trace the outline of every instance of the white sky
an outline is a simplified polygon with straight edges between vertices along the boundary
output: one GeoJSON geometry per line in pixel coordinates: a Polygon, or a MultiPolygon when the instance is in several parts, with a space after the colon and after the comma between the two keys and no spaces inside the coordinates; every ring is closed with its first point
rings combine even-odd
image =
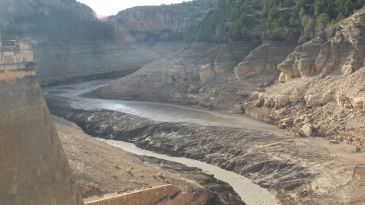
{"type": "Polygon", "coordinates": [[[97,14],[99,16],[105,16],[114,15],[118,13],[120,11],[129,8],[137,6],[150,5],[156,5],[167,4],[180,3],[186,1],[190,1],[188,0],[76,0],[87,5],[93,9],[97,14]]]}

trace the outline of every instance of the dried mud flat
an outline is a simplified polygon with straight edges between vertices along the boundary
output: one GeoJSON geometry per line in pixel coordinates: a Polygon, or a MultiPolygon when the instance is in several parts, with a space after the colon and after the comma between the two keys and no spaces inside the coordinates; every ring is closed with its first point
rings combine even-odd
{"type": "Polygon", "coordinates": [[[76,123],[87,133],[96,137],[131,142],[144,149],[173,156],[181,156],[206,162],[237,173],[250,178],[256,183],[275,192],[277,197],[282,204],[364,204],[365,200],[363,193],[365,188],[363,172],[358,171],[363,158],[362,154],[354,155],[343,145],[330,145],[325,140],[317,139],[301,139],[288,136],[281,136],[264,131],[223,127],[201,126],[185,123],[165,123],[157,122],[124,113],[108,111],[87,111],[62,108],[57,106],[51,106],[51,110],[56,114],[64,117],[76,123]],[[346,155],[357,156],[352,158],[346,155]]]}
{"type": "Polygon", "coordinates": [[[183,165],[149,157],[138,157],[134,155],[95,139],[82,131],[78,126],[73,123],[57,117],[53,117],[60,137],[76,181],[80,187],[85,201],[97,199],[106,196],[111,196],[119,194],[141,190],[167,184],[171,184],[175,186],[180,190],[180,194],[174,198],[178,204],[187,205],[204,205],[202,204],[222,205],[229,204],[240,205],[244,204],[229,185],[216,179],[212,176],[204,173],[201,170],[187,167],[183,165]]]}

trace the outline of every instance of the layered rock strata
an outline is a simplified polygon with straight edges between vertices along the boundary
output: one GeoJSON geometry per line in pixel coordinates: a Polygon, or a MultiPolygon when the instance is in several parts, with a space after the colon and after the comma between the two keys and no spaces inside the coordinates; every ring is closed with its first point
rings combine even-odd
{"type": "Polygon", "coordinates": [[[91,93],[90,96],[125,99],[133,99],[168,102],[178,102],[182,104],[188,104],[201,105],[207,107],[229,108],[242,99],[242,96],[236,94],[240,88],[235,82],[233,68],[240,60],[242,56],[246,56],[258,44],[248,44],[235,42],[226,44],[216,44],[200,43],[188,44],[160,59],[146,65],[136,72],[118,80],[105,87],[99,89],[91,93]]]}
{"type": "Polygon", "coordinates": [[[365,50],[364,46],[365,42],[363,35],[365,31],[365,9],[361,9],[352,16],[337,24],[338,31],[331,37],[327,40],[315,39],[296,48],[294,52],[289,55],[287,59],[277,67],[281,71],[279,81],[284,82],[288,81],[294,78],[306,77],[316,75],[323,77],[334,72],[344,75],[350,75],[364,66],[365,50]]]}
{"type": "Polygon", "coordinates": [[[279,74],[276,68],[279,63],[283,61],[296,45],[296,43],[292,42],[266,42],[251,51],[249,55],[244,58],[242,62],[241,62],[234,68],[236,76],[239,80],[243,81],[247,80],[251,80],[254,78],[259,78],[263,81],[272,82],[277,78],[279,74]]]}
{"type": "Polygon", "coordinates": [[[38,64],[38,77],[42,85],[46,85],[60,83],[98,78],[111,78],[121,77],[137,70],[146,64],[151,62],[181,46],[181,42],[152,44],[141,44],[135,45],[119,42],[96,42],[74,43],[49,43],[38,43],[34,45],[34,56],[35,60],[38,64]]]}

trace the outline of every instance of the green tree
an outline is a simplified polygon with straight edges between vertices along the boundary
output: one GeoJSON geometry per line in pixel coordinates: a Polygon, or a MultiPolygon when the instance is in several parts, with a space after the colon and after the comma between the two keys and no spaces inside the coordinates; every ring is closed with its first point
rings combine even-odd
{"type": "Polygon", "coordinates": [[[316,18],[316,22],[315,31],[317,37],[324,37],[325,33],[325,30],[328,24],[329,24],[331,20],[328,14],[327,13],[323,13],[321,14],[316,18]]]}

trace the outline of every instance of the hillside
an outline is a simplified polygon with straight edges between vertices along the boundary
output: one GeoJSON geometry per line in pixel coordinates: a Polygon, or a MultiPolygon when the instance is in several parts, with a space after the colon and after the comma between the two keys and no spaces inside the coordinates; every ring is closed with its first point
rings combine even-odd
{"type": "MultiPolygon", "coordinates": [[[[360,149],[364,144],[362,123],[363,119],[361,112],[365,107],[364,100],[365,95],[363,82],[365,49],[364,45],[365,21],[364,9],[359,9],[365,3],[359,0],[351,4],[341,1],[327,2],[319,0],[305,5],[305,13],[301,12],[297,13],[300,31],[294,40],[289,38],[273,41],[265,40],[260,46],[260,41],[253,41],[257,36],[249,41],[238,41],[230,43],[202,43],[188,44],[183,48],[163,58],[148,64],[134,74],[113,82],[108,86],[94,91],[90,96],[123,99],[138,99],[165,102],[171,102],[202,106],[214,109],[230,109],[235,113],[241,113],[245,111],[254,118],[268,122],[290,130],[297,136],[304,136],[302,129],[304,126],[310,130],[309,135],[327,136],[338,141],[347,141],[360,149]],[[316,22],[308,31],[299,17],[306,16],[316,22]],[[324,13],[330,16],[327,22],[319,24],[321,17],[324,13]],[[301,43],[296,43],[298,39],[301,43]]],[[[281,1],[281,11],[286,7],[287,19],[295,13],[293,9],[298,8],[303,11],[303,5],[299,1],[289,2],[281,1]]],[[[228,11],[239,6],[237,1],[231,1],[214,11],[217,12],[221,9],[228,11]]],[[[265,5],[258,4],[259,7],[243,7],[246,9],[250,8],[257,14],[265,10],[265,5]]],[[[261,30],[260,38],[265,39],[266,28],[258,26],[257,31],[261,30]]],[[[266,18],[265,12],[261,15],[265,21],[275,21],[275,18],[266,18]]],[[[218,16],[216,23],[227,20],[224,16],[218,16]]],[[[277,7],[274,1],[264,1],[271,4],[271,8],[277,7]]],[[[204,28],[205,19],[197,28],[204,28]]],[[[247,3],[258,3],[255,1],[243,1],[247,3]]],[[[214,13],[210,11],[206,20],[214,13]]],[[[252,6],[257,4],[248,4],[252,6]]]]}
{"type": "Polygon", "coordinates": [[[178,4],[155,6],[141,6],[121,11],[115,16],[110,17],[108,21],[114,28],[117,34],[116,37],[118,40],[129,41],[142,41],[181,40],[185,31],[190,27],[196,25],[204,19],[208,13],[215,9],[217,9],[221,0],[193,0],[195,1],[178,4]]]}
{"type": "Polygon", "coordinates": [[[47,40],[70,41],[108,39],[112,39],[112,28],[105,24],[98,22],[94,14],[94,11],[85,5],[79,3],[74,0],[32,0],[28,1],[16,0],[2,0],[0,3],[0,30],[6,35],[14,37],[30,37],[34,40],[43,41],[47,40]]]}
{"type": "Polygon", "coordinates": [[[283,128],[289,129],[297,135],[318,136],[326,136],[335,141],[341,142],[345,141],[349,144],[353,144],[357,152],[364,148],[364,140],[363,133],[365,132],[363,125],[364,118],[362,112],[365,107],[364,77],[365,75],[365,43],[364,39],[365,27],[365,9],[361,9],[350,17],[340,22],[335,26],[340,27],[333,37],[327,40],[321,41],[316,40],[310,41],[296,48],[278,67],[281,73],[277,83],[265,89],[265,92],[255,93],[252,97],[253,101],[257,108],[250,108],[252,115],[264,117],[274,123],[283,128]],[[303,132],[305,126],[309,132],[303,132]]]}
{"type": "Polygon", "coordinates": [[[269,40],[294,40],[307,41],[316,37],[325,37],[327,34],[325,29],[336,22],[350,15],[356,10],[361,8],[365,2],[364,0],[345,1],[339,0],[335,1],[329,0],[266,0],[262,1],[254,0],[235,1],[227,0],[222,0],[219,8],[209,13],[205,19],[198,24],[189,28],[185,34],[185,39],[202,41],[213,40],[254,40],[258,39],[269,40]]]}

